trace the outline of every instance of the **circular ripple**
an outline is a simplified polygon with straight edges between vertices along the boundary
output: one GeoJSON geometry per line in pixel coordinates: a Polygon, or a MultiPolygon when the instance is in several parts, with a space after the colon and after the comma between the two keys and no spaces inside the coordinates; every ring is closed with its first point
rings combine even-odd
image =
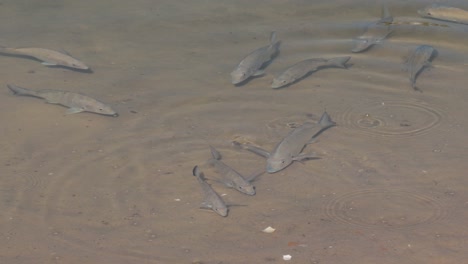
{"type": "Polygon", "coordinates": [[[285,136],[286,133],[292,129],[296,128],[302,125],[306,121],[318,122],[321,117],[311,113],[298,113],[283,117],[279,117],[274,119],[270,121],[265,124],[268,133],[270,133],[274,136],[285,136]]]}
{"type": "Polygon", "coordinates": [[[443,118],[443,113],[437,109],[423,102],[417,101],[386,101],[382,102],[377,102],[361,105],[358,107],[351,107],[345,110],[341,117],[340,125],[346,126],[369,135],[388,136],[399,136],[404,137],[424,134],[428,132],[432,129],[438,126],[443,118]]]}
{"type": "Polygon", "coordinates": [[[435,222],[445,217],[447,213],[443,206],[437,201],[427,196],[408,191],[400,190],[371,189],[352,192],[336,197],[327,204],[325,208],[325,214],[332,219],[347,224],[368,228],[401,229],[414,228],[435,222]]]}

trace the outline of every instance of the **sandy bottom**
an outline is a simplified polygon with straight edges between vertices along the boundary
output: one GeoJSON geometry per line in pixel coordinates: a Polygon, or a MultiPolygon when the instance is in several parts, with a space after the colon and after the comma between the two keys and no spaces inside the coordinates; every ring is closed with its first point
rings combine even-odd
{"type": "MultiPolygon", "coordinates": [[[[379,18],[381,8],[376,1],[267,1],[122,1],[105,4],[94,1],[43,1],[39,4],[9,0],[3,1],[0,19],[1,45],[12,47],[40,47],[67,51],[93,68],[93,73],[83,73],[67,69],[45,67],[33,59],[0,56],[4,89],[0,96],[0,117],[3,121],[0,143],[0,244],[0,263],[283,263],[283,255],[292,255],[291,263],[462,263],[468,259],[468,218],[467,138],[468,26],[432,21],[443,26],[415,22],[428,21],[418,17],[416,11],[430,1],[388,1],[395,20],[395,32],[384,42],[363,53],[351,54],[352,39],[362,34],[364,25],[379,18]],[[215,146],[223,154],[223,161],[246,176],[266,167],[264,158],[231,146],[232,140],[252,143],[269,150],[292,129],[306,121],[316,121],[325,109],[338,125],[321,134],[304,152],[315,151],[321,158],[294,164],[279,173],[262,175],[255,183],[257,195],[247,196],[219,184],[217,172],[205,164],[210,157],[209,145],[215,146]],[[7,82],[34,89],[57,89],[84,93],[112,105],[121,115],[116,118],[87,113],[65,115],[65,108],[30,97],[14,97],[6,87],[7,82]],[[266,74],[237,87],[230,83],[230,72],[247,53],[267,44],[270,31],[276,31],[282,42],[280,55],[268,66],[266,74]],[[290,65],[306,58],[328,58],[352,55],[348,69],[323,69],[287,88],[275,90],[270,88],[272,77],[290,65]],[[214,188],[230,206],[229,217],[223,218],[212,212],[199,209],[204,195],[191,171],[194,165],[201,165],[214,188]],[[422,93],[410,88],[408,72],[403,71],[403,62],[411,50],[422,44],[432,45],[438,52],[430,67],[420,74],[416,82],[422,93]],[[270,225],[277,230],[269,235],[261,231],[270,225]]],[[[449,1],[453,4],[468,10],[466,1],[449,1]]]]}

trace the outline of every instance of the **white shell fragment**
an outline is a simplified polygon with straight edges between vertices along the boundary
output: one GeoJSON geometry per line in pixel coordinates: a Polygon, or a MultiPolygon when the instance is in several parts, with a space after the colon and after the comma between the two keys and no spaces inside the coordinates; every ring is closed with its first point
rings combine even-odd
{"type": "Polygon", "coordinates": [[[277,229],[270,227],[272,226],[269,226],[262,231],[263,232],[268,233],[272,233],[277,229]]]}
{"type": "Polygon", "coordinates": [[[283,260],[288,261],[292,259],[292,256],[290,255],[283,255],[283,260]]]}

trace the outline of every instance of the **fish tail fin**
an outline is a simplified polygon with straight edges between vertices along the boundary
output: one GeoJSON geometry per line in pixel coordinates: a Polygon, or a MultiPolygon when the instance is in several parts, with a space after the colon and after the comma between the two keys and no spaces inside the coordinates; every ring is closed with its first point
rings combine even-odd
{"type": "Polygon", "coordinates": [[[32,90],[20,87],[15,85],[9,84],[7,84],[7,86],[15,95],[22,96],[34,96],[38,97],[38,93],[32,90]]]}
{"type": "Polygon", "coordinates": [[[221,159],[221,155],[219,151],[218,151],[213,147],[210,144],[211,155],[212,153],[212,158],[215,160],[219,160],[221,159]]]}
{"type": "Polygon", "coordinates": [[[339,68],[347,68],[346,65],[346,64],[350,59],[352,57],[348,56],[344,56],[346,57],[339,57],[330,59],[328,62],[329,65],[332,66],[339,68]]]}
{"type": "Polygon", "coordinates": [[[277,36],[276,31],[272,31],[270,37],[270,47],[268,47],[272,50],[273,50],[277,51],[279,48],[281,41],[277,40],[277,36]]]}
{"type": "Polygon", "coordinates": [[[388,8],[386,1],[385,1],[382,3],[381,18],[380,22],[383,23],[389,23],[393,22],[393,17],[388,8]]]}
{"type": "Polygon", "coordinates": [[[202,171],[200,170],[198,165],[194,166],[194,167],[192,171],[193,175],[194,176],[202,180],[204,179],[204,175],[202,171]]]}
{"type": "Polygon", "coordinates": [[[276,39],[277,36],[276,31],[272,31],[270,35],[270,44],[272,45],[276,43],[277,42],[276,39]]]}
{"type": "Polygon", "coordinates": [[[323,127],[330,127],[336,125],[336,123],[335,122],[331,120],[331,118],[326,111],[322,114],[322,115],[319,121],[319,124],[323,127]]]}

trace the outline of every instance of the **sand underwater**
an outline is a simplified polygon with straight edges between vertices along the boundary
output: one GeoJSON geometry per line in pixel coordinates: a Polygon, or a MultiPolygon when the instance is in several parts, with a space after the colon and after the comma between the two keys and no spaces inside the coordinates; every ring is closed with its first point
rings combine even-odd
{"type": "MultiPolygon", "coordinates": [[[[361,53],[351,53],[352,39],[362,34],[366,24],[380,19],[380,1],[279,1],[171,1],[167,0],[105,1],[29,1],[7,0],[0,4],[0,45],[10,47],[39,47],[66,51],[93,68],[91,74],[60,67],[47,67],[33,59],[0,55],[2,90],[0,94],[0,118],[3,122],[0,144],[0,263],[316,263],[462,263],[468,259],[468,219],[467,136],[468,86],[468,25],[421,18],[416,11],[432,3],[428,1],[386,1],[394,19],[394,33],[382,42],[361,53]],[[231,141],[248,142],[270,150],[295,127],[307,121],[316,122],[325,109],[337,125],[319,135],[316,142],[307,146],[304,152],[315,151],[320,159],[296,162],[280,172],[262,175],[255,182],[256,196],[244,195],[221,184],[215,170],[206,165],[212,144],[222,154],[224,162],[246,176],[265,168],[265,159],[247,151],[234,148],[231,141]],[[87,94],[109,104],[119,113],[119,118],[88,113],[65,115],[66,108],[29,97],[16,97],[5,86],[9,83],[33,89],[59,89],[87,94]],[[276,31],[281,44],[279,54],[266,69],[266,73],[239,86],[231,85],[230,73],[241,59],[251,51],[268,44],[271,31],[276,31]],[[347,69],[323,69],[286,88],[273,90],[270,86],[273,77],[292,64],[308,58],[329,58],[351,55],[347,69]],[[208,210],[199,209],[204,195],[191,169],[200,164],[212,186],[230,206],[229,216],[223,218],[208,210]],[[403,65],[410,51],[423,44],[438,50],[431,67],[421,72],[416,81],[421,91],[413,91],[403,65]],[[272,234],[262,232],[268,225],[276,229],[272,234]],[[291,255],[291,261],[283,261],[283,255],[291,255]]],[[[456,0],[443,3],[468,10],[466,1],[456,0]]]]}

